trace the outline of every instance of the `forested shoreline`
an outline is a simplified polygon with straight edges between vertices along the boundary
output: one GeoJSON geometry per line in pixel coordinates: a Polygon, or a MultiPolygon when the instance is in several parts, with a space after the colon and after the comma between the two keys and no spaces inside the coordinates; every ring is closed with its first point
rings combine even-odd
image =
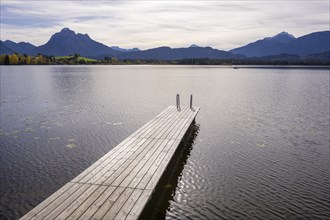
{"type": "Polygon", "coordinates": [[[248,58],[240,59],[220,59],[198,58],[194,58],[174,60],[140,59],[133,60],[131,59],[127,59],[121,60],[115,57],[106,57],[102,60],[97,60],[81,56],[77,54],[66,56],[58,56],[58,57],[39,54],[36,56],[31,56],[24,54],[19,54],[15,53],[8,55],[0,55],[0,65],[96,65],[139,65],[143,64],[156,65],[319,65],[324,66],[330,65],[330,60],[315,59],[307,58],[273,59],[248,58]]]}

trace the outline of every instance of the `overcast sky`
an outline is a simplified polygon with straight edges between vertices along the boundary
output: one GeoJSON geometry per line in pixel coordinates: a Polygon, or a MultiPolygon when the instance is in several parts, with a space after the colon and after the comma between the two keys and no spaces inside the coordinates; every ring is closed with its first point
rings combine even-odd
{"type": "Polygon", "coordinates": [[[62,28],[67,27],[79,33],[88,33],[91,38],[109,46],[116,45],[125,48],[139,47],[141,49],[145,49],[162,46],[179,47],[186,47],[193,43],[202,46],[211,46],[215,48],[227,50],[285,31],[290,33],[297,37],[313,32],[330,29],[330,0],[286,0],[282,1],[276,0],[257,0],[225,1],[221,0],[205,1],[180,1],[176,0],[152,1],[141,1],[137,0],[125,1],[101,1],[97,0],[71,1],[59,0],[55,1],[39,0],[1,0],[1,40],[11,39],[16,42],[22,41],[29,42],[38,46],[47,42],[52,34],[59,32],[62,28]]]}

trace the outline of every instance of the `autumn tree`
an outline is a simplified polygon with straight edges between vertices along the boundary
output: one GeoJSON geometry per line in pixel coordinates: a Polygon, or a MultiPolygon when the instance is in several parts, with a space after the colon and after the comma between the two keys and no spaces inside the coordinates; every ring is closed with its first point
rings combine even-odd
{"type": "Polygon", "coordinates": [[[4,65],[10,65],[10,62],[9,55],[6,55],[4,59],[4,65]]]}
{"type": "Polygon", "coordinates": [[[16,53],[9,56],[9,61],[10,65],[17,65],[18,63],[18,57],[16,53]]]}
{"type": "Polygon", "coordinates": [[[4,54],[0,56],[0,65],[4,65],[5,55],[4,54]]]}
{"type": "Polygon", "coordinates": [[[112,65],[113,64],[117,64],[118,63],[118,59],[116,57],[112,57],[111,60],[112,65]]]}

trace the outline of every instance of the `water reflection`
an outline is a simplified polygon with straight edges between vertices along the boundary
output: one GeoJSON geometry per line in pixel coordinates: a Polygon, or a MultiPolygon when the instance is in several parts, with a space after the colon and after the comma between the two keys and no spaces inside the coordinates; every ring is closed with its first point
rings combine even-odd
{"type": "Polygon", "coordinates": [[[165,219],[166,213],[170,206],[170,201],[174,198],[176,189],[182,175],[182,172],[185,166],[196,141],[196,138],[200,129],[200,125],[194,121],[189,128],[187,132],[182,141],[178,147],[165,172],[159,182],[154,192],[150,201],[149,201],[139,219],[154,219],[156,220],[161,219],[165,219]]]}
{"type": "Polygon", "coordinates": [[[93,86],[92,70],[88,67],[80,67],[75,66],[69,67],[51,68],[51,82],[52,90],[55,94],[58,101],[59,106],[63,107],[72,108],[77,112],[81,112],[82,108],[81,104],[85,105],[87,100],[90,100],[90,98],[93,86]]]}
{"type": "Polygon", "coordinates": [[[330,184],[329,145],[330,90],[328,69],[288,69],[242,68],[238,71],[231,68],[191,66],[11,66],[1,67],[0,76],[0,168],[0,219],[17,219],[23,215],[81,172],[168,106],[175,104],[175,95],[180,92],[182,105],[189,105],[189,95],[194,93],[194,104],[203,107],[196,119],[202,127],[183,158],[179,159],[179,168],[170,169],[175,180],[164,182],[161,192],[165,191],[163,205],[159,205],[159,216],[171,219],[286,219],[294,216],[298,219],[326,219],[330,214],[330,196],[328,192],[330,184]]]}

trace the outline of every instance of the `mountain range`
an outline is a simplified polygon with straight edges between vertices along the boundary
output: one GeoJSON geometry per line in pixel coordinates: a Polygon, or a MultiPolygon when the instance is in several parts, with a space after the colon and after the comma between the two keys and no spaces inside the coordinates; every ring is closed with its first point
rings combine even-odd
{"type": "Polygon", "coordinates": [[[273,37],[268,37],[249,44],[244,46],[229,51],[236,54],[243,54],[248,57],[260,57],[281,54],[293,54],[302,57],[306,56],[310,54],[319,53],[330,51],[330,31],[324,31],[322,32],[317,32],[305,35],[301,37],[296,38],[292,35],[288,33],[284,32],[278,34],[273,37]]]}
{"type": "Polygon", "coordinates": [[[158,48],[148,49],[148,50],[132,52],[119,54],[118,57],[120,59],[129,59],[134,60],[139,59],[148,60],[146,59],[167,60],[175,60],[187,58],[198,58],[221,59],[238,59],[246,57],[242,55],[236,55],[230,52],[214,49],[210,47],[198,47],[180,48],[160,47],[158,48]]]}
{"type": "Polygon", "coordinates": [[[272,37],[268,37],[228,51],[220,50],[209,47],[201,47],[194,44],[186,48],[179,48],[161,47],[144,50],[140,50],[137,48],[129,49],[125,49],[115,46],[108,46],[94,40],[87,34],[76,33],[68,28],[63,28],[61,31],[52,35],[47,43],[40,46],[36,46],[30,43],[24,42],[16,43],[10,40],[0,41],[0,54],[11,54],[15,52],[23,54],[34,55],[41,54],[45,55],[62,56],[77,54],[84,56],[101,60],[105,57],[116,57],[119,59],[146,59],[169,60],[175,60],[187,58],[229,59],[237,59],[271,57],[283,57],[288,59],[290,57],[310,57],[327,58],[330,50],[330,31],[315,32],[296,38],[292,35],[286,32],[282,32],[272,37]]]}

